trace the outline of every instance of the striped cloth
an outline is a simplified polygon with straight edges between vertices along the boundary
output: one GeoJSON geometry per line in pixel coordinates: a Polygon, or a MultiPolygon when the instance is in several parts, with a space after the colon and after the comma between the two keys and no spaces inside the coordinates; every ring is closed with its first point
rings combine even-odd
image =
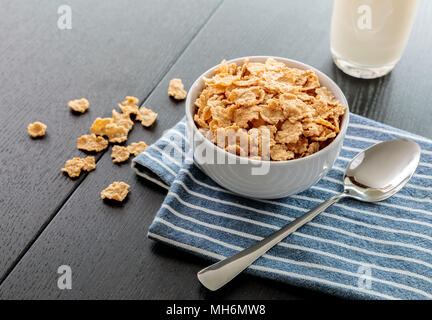
{"type": "Polygon", "coordinates": [[[149,229],[148,237],[207,258],[211,263],[232,255],[249,246],[283,226],[343,189],[342,176],[347,163],[360,151],[378,142],[395,138],[406,137],[418,143],[422,147],[421,161],[415,175],[401,191],[389,199],[375,204],[345,199],[331,206],[312,221],[292,234],[249,267],[245,272],[348,298],[360,299],[432,299],[432,141],[353,114],[341,153],[330,172],[313,187],[297,195],[275,200],[252,200],[237,196],[219,186],[190,162],[190,153],[184,153],[186,143],[184,119],[144,152],[134,159],[132,166],[138,174],[168,190],[168,194],[149,229]]]}

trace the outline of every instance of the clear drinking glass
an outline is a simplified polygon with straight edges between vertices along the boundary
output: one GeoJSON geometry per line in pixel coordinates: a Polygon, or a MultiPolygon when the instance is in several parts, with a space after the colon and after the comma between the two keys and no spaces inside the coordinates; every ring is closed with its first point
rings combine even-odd
{"type": "Polygon", "coordinates": [[[419,0],[334,0],[331,27],[331,50],[334,62],[344,72],[354,77],[370,79],[380,77],[390,72],[400,59],[409,37],[419,0]]]}

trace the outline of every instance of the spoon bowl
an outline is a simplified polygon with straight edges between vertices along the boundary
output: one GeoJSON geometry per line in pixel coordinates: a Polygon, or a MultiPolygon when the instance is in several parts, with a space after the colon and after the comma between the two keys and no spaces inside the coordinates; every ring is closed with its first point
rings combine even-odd
{"type": "Polygon", "coordinates": [[[417,143],[407,139],[396,139],[379,143],[358,154],[349,164],[346,169],[343,180],[345,193],[358,200],[369,202],[377,202],[388,198],[400,190],[407,182],[411,178],[419,163],[421,150],[417,143]]]}
{"type": "Polygon", "coordinates": [[[204,286],[211,290],[217,290],[235,277],[271,248],[322,212],[331,205],[344,197],[348,197],[367,202],[377,202],[388,198],[397,192],[407,183],[414,173],[419,163],[421,150],[417,144],[407,139],[396,139],[379,143],[361,152],[348,164],[343,178],[344,192],[329,199],[287,225],[262,240],[232,256],[214,264],[198,272],[198,279],[204,286]]]}

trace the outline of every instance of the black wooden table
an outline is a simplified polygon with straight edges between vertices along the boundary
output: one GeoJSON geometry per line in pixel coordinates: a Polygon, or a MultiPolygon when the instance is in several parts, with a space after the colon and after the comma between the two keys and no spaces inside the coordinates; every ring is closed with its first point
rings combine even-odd
{"type": "Polygon", "coordinates": [[[429,28],[432,15],[432,1],[422,0],[409,43],[402,59],[393,72],[387,76],[376,80],[358,80],[345,75],[334,66],[329,51],[329,31],[332,1],[314,0],[283,0],[261,1],[239,0],[178,0],[128,1],[76,0],[69,3],[72,13],[72,29],[58,29],[58,7],[64,4],[64,0],[24,1],[7,0],[0,3],[0,136],[2,140],[0,161],[0,298],[73,299],[77,298],[160,299],[268,299],[332,298],[319,293],[249,276],[241,276],[219,292],[212,293],[201,287],[195,277],[196,272],[208,262],[146,239],[147,230],[165,195],[164,191],[136,176],[130,168],[130,163],[114,165],[107,151],[97,154],[97,169],[73,181],[59,172],[66,159],[85,155],[76,149],[76,138],[86,132],[97,116],[110,116],[112,109],[127,95],[137,96],[147,106],[159,113],[157,124],[149,130],[136,125],[129,137],[129,142],[143,140],[150,144],[184,115],[184,102],[176,103],[167,96],[168,81],[174,77],[181,77],[187,89],[201,73],[222,60],[251,55],[271,55],[297,59],[320,69],[336,81],[347,97],[351,111],[406,130],[432,138],[432,105],[429,98],[432,85],[432,33],[429,28]],[[117,179],[129,183],[132,191],[123,206],[110,206],[100,200],[100,190],[117,179]],[[59,290],[57,286],[57,268],[61,265],[70,265],[73,273],[73,290],[59,290]],[[79,116],[73,115],[66,106],[68,100],[85,97],[92,103],[89,112],[79,116]],[[48,125],[47,137],[37,140],[30,139],[26,131],[27,124],[38,120],[48,125]]]}

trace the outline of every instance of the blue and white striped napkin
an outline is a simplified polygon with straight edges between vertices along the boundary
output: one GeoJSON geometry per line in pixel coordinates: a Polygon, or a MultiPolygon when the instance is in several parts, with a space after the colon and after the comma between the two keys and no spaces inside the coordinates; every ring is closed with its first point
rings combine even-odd
{"type": "Polygon", "coordinates": [[[235,195],[219,186],[189,161],[184,161],[189,155],[184,153],[186,144],[184,119],[144,152],[133,160],[133,166],[138,174],[169,190],[167,196],[149,229],[148,237],[208,258],[213,262],[232,255],[268,235],[333,195],[342,191],[342,176],[347,163],[360,151],[378,142],[395,138],[406,137],[418,143],[422,147],[421,161],[415,175],[401,191],[389,199],[375,204],[346,199],[335,204],[273,248],[245,271],[249,273],[278,280],[295,285],[350,298],[377,299],[432,299],[432,141],[356,115],[352,115],[342,151],[331,171],[313,187],[297,195],[275,200],[252,200],[235,195]],[[173,157],[174,153],[182,153],[181,157],[173,157]]]}

